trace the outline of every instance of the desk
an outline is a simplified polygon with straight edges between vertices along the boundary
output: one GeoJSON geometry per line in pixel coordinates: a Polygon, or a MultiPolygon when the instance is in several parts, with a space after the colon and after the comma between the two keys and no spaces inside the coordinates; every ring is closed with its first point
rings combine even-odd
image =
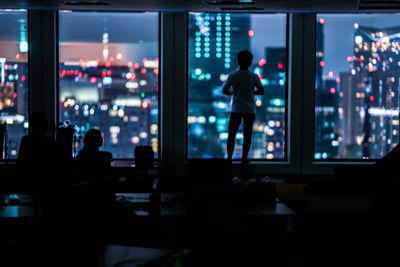
{"type": "Polygon", "coordinates": [[[22,219],[33,218],[37,216],[37,211],[33,203],[32,195],[23,194],[19,195],[11,194],[4,194],[4,206],[1,206],[0,217],[2,220],[7,219],[22,219]]]}
{"type": "Polygon", "coordinates": [[[111,267],[116,265],[121,266],[127,266],[131,267],[140,266],[150,261],[155,260],[173,253],[173,250],[161,249],[148,248],[128,246],[111,245],[107,245],[104,250],[103,259],[103,267],[111,267]]]}

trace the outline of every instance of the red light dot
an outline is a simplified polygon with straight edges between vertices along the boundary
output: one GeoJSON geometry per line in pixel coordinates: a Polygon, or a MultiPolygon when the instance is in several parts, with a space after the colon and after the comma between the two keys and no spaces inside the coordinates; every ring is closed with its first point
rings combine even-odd
{"type": "Polygon", "coordinates": [[[111,63],[110,62],[106,62],[106,66],[108,69],[111,65],[111,63]]]}
{"type": "Polygon", "coordinates": [[[16,59],[20,59],[20,54],[16,54],[16,59]]]}
{"type": "Polygon", "coordinates": [[[330,91],[333,95],[336,91],[334,87],[331,87],[330,90],[330,91]]]}
{"type": "Polygon", "coordinates": [[[253,30],[249,30],[248,33],[249,36],[252,37],[254,36],[254,31],[253,30]]]}
{"type": "Polygon", "coordinates": [[[111,70],[107,70],[107,76],[111,76],[112,72],[111,74],[111,70]]]}
{"type": "Polygon", "coordinates": [[[143,101],[142,103],[142,107],[145,109],[149,107],[149,103],[147,101],[143,101]]]}
{"type": "Polygon", "coordinates": [[[262,66],[266,64],[266,60],[264,58],[259,61],[259,65],[262,66]]]}
{"type": "Polygon", "coordinates": [[[132,73],[131,78],[133,81],[136,77],[136,75],[134,74],[133,75],[132,73]]]}
{"type": "Polygon", "coordinates": [[[323,18],[320,18],[319,21],[320,24],[324,24],[324,22],[325,22],[323,18]]]}
{"type": "Polygon", "coordinates": [[[374,100],[374,96],[371,95],[369,98],[369,99],[372,103],[374,100]]]}
{"type": "Polygon", "coordinates": [[[319,63],[322,68],[325,64],[324,61],[320,61],[320,63],[319,63]]]}
{"type": "Polygon", "coordinates": [[[282,63],[278,63],[278,69],[282,69],[283,68],[283,64],[282,63]]]}
{"type": "Polygon", "coordinates": [[[96,82],[96,78],[95,77],[91,77],[90,80],[91,83],[95,83],[96,82]]]}
{"type": "Polygon", "coordinates": [[[66,75],[66,70],[62,70],[61,74],[62,76],[66,75]]]}
{"type": "Polygon", "coordinates": [[[138,69],[139,68],[139,64],[137,63],[134,64],[134,69],[138,69]]]}
{"type": "Polygon", "coordinates": [[[78,71],[76,69],[74,72],[75,77],[77,74],[78,76],[78,71]]]}
{"type": "Polygon", "coordinates": [[[141,71],[142,74],[145,74],[147,71],[144,67],[141,71]]]}
{"type": "Polygon", "coordinates": [[[106,73],[104,71],[102,74],[102,78],[106,77],[106,73]]]}
{"type": "Polygon", "coordinates": [[[143,58],[142,62],[145,63],[147,60],[147,58],[143,58]]]}
{"type": "Polygon", "coordinates": [[[340,78],[336,78],[336,82],[339,83],[340,83],[341,79],[340,81],[340,78]]]}
{"type": "Polygon", "coordinates": [[[69,105],[68,104],[66,100],[63,104],[64,107],[67,108],[68,108],[69,105]]]}
{"type": "Polygon", "coordinates": [[[133,66],[133,63],[132,62],[128,62],[127,66],[129,67],[129,68],[133,66]]]}
{"type": "Polygon", "coordinates": [[[79,78],[82,78],[83,75],[82,72],[79,72],[78,75],[79,78]]]}
{"type": "Polygon", "coordinates": [[[13,93],[13,98],[17,98],[17,93],[13,93]]]}
{"type": "Polygon", "coordinates": [[[348,62],[352,62],[353,61],[353,57],[349,56],[348,55],[347,60],[348,62]]]}
{"type": "Polygon", "coordinates": [[[259,75],[259,76],[260,81],[263,77],[262,75],[259,75]]]}
{"type": "Polygon", "coordinates": [[[113,56],[112,58],[111,56],[109,59],[110,62],[113,62],[114,60],[113,56]]]}
{"type": "Polygon", "coordinates": [[[21,81],[25,81],[26,77],[24,75],[22,76],[21,77],[21,81]]]}

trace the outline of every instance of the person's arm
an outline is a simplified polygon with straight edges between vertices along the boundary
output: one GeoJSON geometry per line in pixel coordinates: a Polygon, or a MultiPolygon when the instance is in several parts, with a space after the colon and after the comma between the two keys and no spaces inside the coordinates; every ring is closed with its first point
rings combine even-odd
{"type": "Polygon", "coordinates": [[[259,78],[257,76],[256,78],[256,82],[255,87],[256,85],[256,90],[254,94],[257,95],[264,95],[264,88],[261,83],[259,78]]]}
{"type": "Polygon", "coordinates": [[[231,76],[229,76],[226,82],[223,87],[222,93],[226,95],[231,96],[233,93],[229,90],[232,84],[231,81],[231,76]]]}

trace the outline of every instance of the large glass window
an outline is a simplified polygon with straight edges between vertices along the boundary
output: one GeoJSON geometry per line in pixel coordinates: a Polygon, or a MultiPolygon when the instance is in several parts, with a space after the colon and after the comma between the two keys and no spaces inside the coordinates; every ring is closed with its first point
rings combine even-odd
{"type": "MultiPolygon", "coordinates": [[[[230,73],[238,69],[236,58],[238,52],[242,50],[250,50],[254,56],[253,63],[250,70],[258,75],[265,89],[265,96],[256,96],[255,103],[257,108],[256,119],[253,129],[253,139],[249,157],[255,159],[285,159],[286,95],[286,71],[287,67],[286,52],[286,14],[262,14],[190,13],[189,18],[189,38],[188,49],[189,65],[188,72],[189,78],[188,109],[188,157],[197,158],[221,158],[226,157],[226,143],[228,135],[228,125],[230,110],[230,98],[222,94],[222,86],[230,73]]],[[[241,128],[237,135],[233,158],[241,158],[243,137],[241,128]]]]}
{"type": "Polygon", "coordinates": [[[377,159],[382,157],[390,151],[399,141],[399,104],[400,82],[400,15],[394,14],[322,14],[317,16],[316,33],[315,113],[315,138],[314,159],[377,159]]]}
{"type": "Polygon", "coordinates": [[[152,145],[154,151],[158,153],[158,76],[159,64],[158,53],[159,49],[158,40],[159,31],[158,22],[158,13],[75,12],[61,11],[59,18],[59,38],[60,42],[59,51],[59,118],[61,122],[68,121],[77,126],[82,137],[89,128],[98,127],[104,134],[104,142],[103,149],[112,152],[114,158],[132,158],[134,154],[134,147],[139,144],[152,145]]]}
{"type": "MultiPolygon", "coordinates": [[[[9,158],[16,158],[18,153],[21,138],[28,133],[28,124],[27,120],[28,110],[28,51],[27,14],[26,10],[0,10],[0,123],[6,125],[8,136],[8,140],[7,144],[8,148],[7,153],[9,158]]],[[[2,156],[6,156],[4,151],[2,156]]]]}

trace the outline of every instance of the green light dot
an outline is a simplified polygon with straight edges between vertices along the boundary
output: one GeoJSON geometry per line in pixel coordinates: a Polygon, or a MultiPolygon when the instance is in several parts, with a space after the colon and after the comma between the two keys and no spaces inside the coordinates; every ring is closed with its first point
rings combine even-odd
{"type": "Polygon", "coordinates": [[[201,54],[199,53],[197,53],[195,54],[196,58],[200,58],[201,56],[201,54]]]}
{"type": "Polygon", "coordinates": [[[145,97],[145,93],[143,91],[141,94],[142,99],[143,98],[145,97]]]}

